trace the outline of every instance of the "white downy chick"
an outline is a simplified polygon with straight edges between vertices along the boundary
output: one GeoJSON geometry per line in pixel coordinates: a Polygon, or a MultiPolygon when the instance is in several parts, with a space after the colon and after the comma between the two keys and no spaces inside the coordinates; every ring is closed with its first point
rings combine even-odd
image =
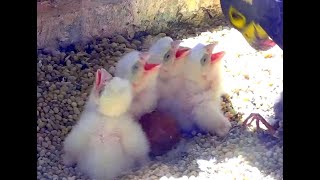
{"type": "Polygon", "coordinates": [[[64,141],[64,162],[68,165],[76,163],[83,172],[87,174],[92,178],[97,179],[111,179],[134,167],[135,163],[143,163],[147,161],[150,148],[147,138],[141,127],[127,112],[132,102],[132,90],[129,81],[116,77],[112,78],[106,78],[109,74],[103,69],[99,69],[96,74],[96,83],[92,92],[93,94],[92,98],[95,103],[97,108],[84,111],[81,116],[78,122],[64,141]],[[103,79],[107,79],[107,81],[102,81],[103,79]]]}
{"type": "Polygon", "coordinates": [[[95,83],[94,84],[88,99],[86,103],[83,111],[78,122],[73,128],[78,130],[72,130],[65,140],[64,144],[65,156],[63,160],[66,165],[71,165],[77,162],[77,158],[82,150],[86,147],[89,139],[90,133],[93,131],[97,117],[98,100],[99,98],[98,94],[104,87],[106,83],[112,79],[112,76],[104,69],[98,69],[96,73],[95,83]]]}
{"type": "Polygon", "coordinates": [[[149,53],[136,51],[131,51],[133,52],[128,53],[121,58],[118,63],[116,67],[115,76],[122,77],[120,78],[128,79],[131,83],[133,91],[133,99],[132,104],[129,111],[137,121],[144,114],[152,112],[156,108],[156,104],[158,99],[158,94],[156,90],[156,81],[159,71],[160,64],[152,64],[147,62],[150,56],[149,53]]]}
{"type": "Polygon", "coordinates": [[[159,96],[158,107],[161,111],[166,111],[174,115],[173,112],[178,110],[173,107],[178,107],[177,102],[175,99],[176,92],[177,94],[182,85],[182,75],[184,63],[185,63],[184,58],[189,52],[190,48],[183,48],[179,47],[181,41],[178,40],[176,41],[169,37],[164,37],[160,39],[150,47],[149,52],[151,57],[148,62],[155,63],[161,63],[161,65],[157,82],[157,88],[159,96]]]}
{"type": "Polygon", "coordinates": [[[182,128],[190,128],[190,122],[195,123],[201,130],[208,131],[211,133],[215,133],[219,136],[225,136],[229,131],[231,127],[231,123],[224,115],[221,109],[221,96],[223,92],[222,67],[221,59],[222,59],[225,53],[221,52],[211,54],[216,44],[216,43],[207,45],[200,44],[196,45],[191,51],[187,57],[187,61],[184,67],[184,88],[180,94],[181,95],[179,99],[183,110],[181,116],[177,119],[182,128]]]}

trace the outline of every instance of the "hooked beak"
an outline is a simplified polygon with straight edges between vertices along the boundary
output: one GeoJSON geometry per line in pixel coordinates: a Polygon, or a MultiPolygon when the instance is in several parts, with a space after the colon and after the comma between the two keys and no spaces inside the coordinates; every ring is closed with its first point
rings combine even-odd
{"type": "Polygon", "coordinates": [[[276,43],[272,40],[268,38],[269,39],[257,39],[254,41],[253,41],[251,46],[255,49],[257,50],[266,51],[270,49],[276,45],[276,43]]]}
{"type": "Polygon", "coordinates": [[[242,33],[242,34],[250,45],[250,46],[256,50],[258,50],[265,51],[270,49],[276,45],[276,43],[272,40],[270,39],[268,34],[266,32],[260,25],[255,23],[256,22],[251,22],[245,29],[242,33]]]}

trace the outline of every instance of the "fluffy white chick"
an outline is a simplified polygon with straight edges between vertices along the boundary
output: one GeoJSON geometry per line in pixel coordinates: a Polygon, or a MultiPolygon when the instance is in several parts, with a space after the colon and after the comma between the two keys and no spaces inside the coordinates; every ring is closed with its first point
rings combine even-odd
{"type": "Polygon", "coordinates": [[[186,58],[186,63],[184,67],[184,88],[181,92],[179,98],[183,111],[179,115],[178,121],[181,127],[186,130],[191,127],[190,122],[194,123],[201,129],[211,133],[215,133],[219,136],[225,136],[229,131],[231,127],[230,121],[226,118],[221,110],[221,96],[223,92],[222,69],[221,59],[223,58],[225,52],[220,52],[212,54],[212,52],[216,44],[216,43],[207,45],[199,44],[192,48],[191,51],[186,58]]]}
{"type": "Polygon", "coordinates": [[[87,145],[89,138],[90,134],[94,128],[95,124],[92,122],[96,122],[97,116],[98,101],[100,96],[99,94],[104,87],[106,83],[112,79],[112,76],[104,69],[98,69],[96,73],[95,82],[92,89],[83,111],[78,122],[73,129],[78,129],[76,130],[72,130],[65,140],[64,145],[65,155],[63,160],[66,165],[70,165],[76,163],[76,162],[81,150],[83,150],[87,145]]]}
{"type": "Polygon", "coordinates": [[[144,114],[152,112],[156,108],[156,104],[158,99],[158,94],[156,90],[156,81],[159,71],[160,64],[151,63],[147,63],[150,56],[147,52],[132,51],[123,56],[118,62],[116,67],[115,76],[127,79],[131,82],[132,87],[133,91],[133,99],[132,104],[129,111],[137,121],[144,114]]]}
{"type": "Polygon", "coordinates": [[[80,119],[67,137],[64,142],[64,160],[67,165],[77,163],[80,169],[94,179],[112,179],[121,174],[130,168],[134,167],[135,163],[143,163],[148,159],[148,155],[150,148],[147,138],[140,125],[127,113],[132,101],[132,93],[131,84],[126,80],[117,77],[103,81],[101,77],[106,76],[106,71],[99,69],[96,74],[96,83],[92,92],[94,101],[96,104],[96,110],[91,109],[83,112],[80,119]]]}
{"type": "Polygon", "coordinates": [[[183,48],[179,46],[181,42],[180,40],[175,41],[169,37],[162,37],[152,45],[149,50],[150,56],[151,56],[148,62],[155,63],[161,63],[161,65],[157,82],[157,88],[159,96],[158,106],[159,110],[165,111],[170,113],[174,115],[173,113],[178,110],[177,100],[176,102],[175,97],[182,85],[182,75],[184,63],[185,63],[184,58],[189,52],[190,48],[183,48]]]}

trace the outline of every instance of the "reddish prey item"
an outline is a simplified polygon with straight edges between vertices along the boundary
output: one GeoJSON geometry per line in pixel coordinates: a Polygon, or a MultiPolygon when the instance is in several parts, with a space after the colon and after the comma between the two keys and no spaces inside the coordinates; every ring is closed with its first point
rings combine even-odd
{"type": "Polygon", "coordinates": [[[150,144],[151,148],[151,155],[159,156],[167,152],[172,149],[174,145],[175,145],[179,142],[181,137],[180,132],[177,125],[176,120],[172,118],[172,117],[165,113],[156,110],[151,113],[145,114],[145,115],[141,117],[140,121],[139,121],[142,126],[143,129],[146,134],[150,144]]]}

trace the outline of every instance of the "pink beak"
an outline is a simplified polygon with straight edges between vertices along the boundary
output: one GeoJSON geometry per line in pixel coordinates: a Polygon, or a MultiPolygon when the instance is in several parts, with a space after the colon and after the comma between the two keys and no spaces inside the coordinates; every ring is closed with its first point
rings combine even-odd
{"type": "Polygon", "coordinates": [[[183,54],[185,57],[186,54],[185,53],[191,49],[189,48],[178,48],[175,55],[176,56],[176,60],[183,59],[179,57],[182,57],[183,54]]]}
{"type": "Polygon", "coordinates": [[[98,96],[99,93],[105,85],[108,82],[112,79],[112,75],[103,68],[101,68],[97,70],[96,75],[95,83],[94,87],[95,85],[95,90],[98,96]]]}
{"type": "Polygon", "coordinates": [[[222,58],[225,54],[225,52],[224,51],[220,51],[222,52],[214,53],[211,55],[211,63],[212,63],[221,59],[222,59],[222,58]]]}
{"type": "Polygon", "coordinates": [[[96,74],[97,74],[96,77],[96,86],[99,86],[101,84],[102,74],[100,69],[99,69],[96,74]]]}
{"type": "Polygon", "coordinates": [[[146,71],[152,70],[153,69],[159,65],[160,64],[153,64],[145,63],[144,68],[146,71]]]}

